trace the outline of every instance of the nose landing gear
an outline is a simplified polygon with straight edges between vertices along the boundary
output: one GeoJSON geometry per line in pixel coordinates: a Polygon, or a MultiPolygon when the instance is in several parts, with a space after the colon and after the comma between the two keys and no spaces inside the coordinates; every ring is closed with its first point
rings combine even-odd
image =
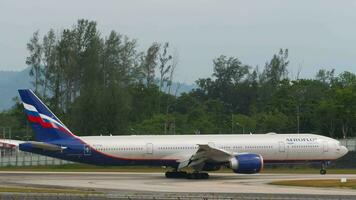
{"type": "Polygon", "coordinates": [[[321,169],[320,172],[321,175],[325,175],[326,174],[326,170],[325,169],[321,169]]]}
{"type": "Polygon", "coordinates": [[[330,163],[330,161],[322,161],[321,164],[320,174],[323,175],[325,175],[327,173],[326,169],[327,167],[330,163]]]}

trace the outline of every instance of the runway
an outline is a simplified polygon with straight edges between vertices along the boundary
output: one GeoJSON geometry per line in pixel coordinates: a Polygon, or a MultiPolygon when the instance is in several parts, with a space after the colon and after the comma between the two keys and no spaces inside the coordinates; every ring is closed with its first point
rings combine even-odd
{"type": "Polygon", "coordinates": [[[140,193],[145,194],[161,194],[166,193],[185,194],[189,193],[194,194],[218,194],[230,196],[234,194],[256,194],[257,196],[265,194],[277,195],[336,195],[347,198],[351,197],[356,198],[356,190],[347,189],[325,188],[317,188],[295,187],[270,185],[269,183],[274,181],[283,180],[318,179],[339,179],[343,178],[352,179],[356,179],[356,175],[336,175],[300,174],[266,174],[244,175],[228,173],[210,173],[210,179],[206,180],[172,179],[166,179],[162,173],[129,173],[119,172],[101,173],[84,172],[82,173],[74,172],[0,172],[0,186],[28,186],[41,187],[46,186],[80,188],[93,189],[114,196],[120,194],[140,193]]]}

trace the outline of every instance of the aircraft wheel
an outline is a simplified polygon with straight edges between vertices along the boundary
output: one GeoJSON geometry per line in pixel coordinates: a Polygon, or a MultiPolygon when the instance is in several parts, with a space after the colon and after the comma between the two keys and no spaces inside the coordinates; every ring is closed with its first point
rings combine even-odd
{"type": "Polygon", "coordinates": [[[166,178],[173,178],[172,172],[166,172],[165,174],[166,178]]]}
{"type": "Polygon", "coordinates": [[[209,174],[207,173],[202,173],[194,172],[196,173],[191,173],[187,174],[187,178],[190,179],[207,179],[209,178],[209,174]]]}
{"type": "Polygon", "coordinates": [[[166,178],[185,178],[187,177],[187,173],[186,172],[178,171],[180,172],[175,171],[173,172],[166,172],[165,174],[166,178]]]}
{"type": "Polygon", "coordinates": [[[209,174],[207,173],[202,173],[202,179],[209,179],[209,174]]]}
{"type": "Polygon", "coordinates": [[[321,161],[321,166],[320,173],[321,175],[325,175],[326,173],[326,167],[331,163],[328,161],[323,161],[322,163],[321,161]]]}
{"type": "Polygon", "coordinates": [[[189,173],[187,176],[188,179],[198,179],[198,175],[199,177],[198,173],[189,173]]]}
{"type": "Polygon", "coordinates": [[[177,178],[186,178],[187,176],[187,172],[179,171],[181,172],[177,172],[177,178]]]}
{"type": "Polygon", "coordinates": [[[326,170],[325,169],[321,169],[320,172],[321,175],[325,175],[326,174],[326,170]]]}

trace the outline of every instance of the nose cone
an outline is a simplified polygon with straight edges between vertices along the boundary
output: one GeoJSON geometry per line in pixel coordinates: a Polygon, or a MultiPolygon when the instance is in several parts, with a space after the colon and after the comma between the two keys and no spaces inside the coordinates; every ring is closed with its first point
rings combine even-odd
{"type": "Polygon", "coordinates": [[[347,154],[348,153],[348,149],[344,146],[341,146],[341,151],[340,149],[341,153],[342,157],[343,156],[347,154]]]}

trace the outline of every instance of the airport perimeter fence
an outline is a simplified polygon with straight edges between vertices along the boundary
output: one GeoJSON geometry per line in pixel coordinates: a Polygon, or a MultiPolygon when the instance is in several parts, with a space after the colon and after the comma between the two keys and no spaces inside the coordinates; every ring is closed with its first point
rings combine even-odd
{"type": "Polygon", "coordinates": [[[72,162],[63,160],[45,156],[24,152],[19,151],[16,149],[10,150],[12,151],[1,149],[0,158],[0,167],[19,166],[35,166],[56,165],[69,164],[74,162],[72,162]]]}

